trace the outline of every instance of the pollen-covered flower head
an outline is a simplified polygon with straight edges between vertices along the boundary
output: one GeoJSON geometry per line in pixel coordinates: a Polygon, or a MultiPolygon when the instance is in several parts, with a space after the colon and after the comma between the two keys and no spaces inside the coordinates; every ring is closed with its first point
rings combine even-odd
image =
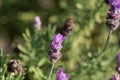
{"type": "Polygon", "coordinates": [[[57,71],[57,73],[56,80],[69,80],[69,74],[65,73],[64,73],[62,68],[59,68],[57,71]]]}

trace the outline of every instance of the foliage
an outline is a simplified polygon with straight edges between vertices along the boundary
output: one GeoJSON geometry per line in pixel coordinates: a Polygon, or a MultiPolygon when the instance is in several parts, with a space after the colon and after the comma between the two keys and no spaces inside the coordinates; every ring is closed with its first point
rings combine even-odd
{"type": "MultiPolygon", "coordinates": [[[[16,57],[20,59],[26,69],[25,72],[25,79],[28,80],[46,80],[48,76],[50,70],[51,64],[48,57],[49,45],[52,39],[54,34],[59,32],[59,30],[62,26],[65,20],[69,15],[73,15],[75,19],[75,22],[74,29],[71,35],[67,38],[63,44],[62,55],[61,59],[55,64],[54,73],[52,76],[53,80],[54,80],[56,72],[56,71],[60,66],[64,68],[70,75],[70,80],[108,80],[113,73],[114,73],[116,65],[116,56],[119,50],[118,42],[119,40],[119,29],[112,34],[106,51],[102,52],[105,42],[107,37],[108,31],[105,24],[108,7],[104,2],[104,0],[50,0],[29,0],[31,1],[25,0],[16,1],[14,0],[4,0],[3,2],[5,3],[2,7],[0,15],[0,23],[2,18],[3,22],[4,23],[0,25],[5,27],[7,31],[6,32],[10,30],[11,36],[21,34],[22,32],[24,42],[23,43],[18,45],[18,47],[21,53],[17,56],[16,57]],[[35,15],[39,15],[41,17],[42,21],[42,26],[40,31],[36,32],[31,32],[34,31],[31,27],[31,24],[32,20],[35,15]],[[46,3],[44,2],[48,2],[48,4],[46,3]],[[48,23],[50,24],[52,25],[48,25],[48,23]],[[24,30],[25,28],[25,32],[23,32],[24,30]]],[[[6,61],[1,64],[0,66],[0,74],[2,78],[3,76],[6,71],[6,61]]],[[[1,55],[0,60],[1,63],[3,59],[1,55]]]]}
{"type": "Polygon", "coordinates": [[[7,65],[9,56],[3,56],[3,52],[1,48],[0,51],[0,80],[23,80],[24,78],[24,76],[20,74],[14,75],[14,73],[8,72],[7,69],[7,65]]]}
{"type": "Polygon", "coordinates": [[[24,44],[26,45],[19,45],[18,48],[23,52],[20,55],[21,60],[24,62],[24,67],[25,65],[27,69],[26,72],[27,70],[28,79],[31,80],[42,80],[46,79],[47,75],[44,75],[50,71],[48,70],[50,69],[44,69],[49,71],[45,71],[45,72],[41,69],[47,68],[48,63],[49,65],[48,58],[47,56],[46,58],[49,49],[49,45],[51,40],[52,35],[53,35],[55,30],[54,27],[51,31],[51,26],[49,25],[48,29],[44,29],[45,31],[40,30],[39,32],[35,32],[33,36],[31,36],[29,29],[26,29],[25,33],[23,33],[23,36],[25,41],[24,44]]]}

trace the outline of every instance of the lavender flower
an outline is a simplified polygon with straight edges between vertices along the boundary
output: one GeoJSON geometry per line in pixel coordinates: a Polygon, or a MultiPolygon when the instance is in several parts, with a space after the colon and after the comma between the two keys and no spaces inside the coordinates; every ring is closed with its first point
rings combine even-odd
{"type": "Polygon", "coordinates": [[[65,38],[64,36],[59,33],[60,34],[55,34],[53,39],[50,45],[52,49],[61,49],[62,47],[62,43],[65,38]]]}
{"type": "Polygon", "coordinates": [[[112,30],[116,30],[117,29],[119,25],[120,15],[120,0],[108,0],[110,7],[110,8],[107,14],[108,15],[107,18],[106,24],[108,27],[109,28],[112,30]]]}
{"type": "Polygon", "coordinates": [[[33,26],[35,30],[40,30],[41,26],[41,21],[39,16],[35,16],[33,22],[33,26]]]}
{"type": "Polygon", "coordinates": [[[108,0],[108,1],[110,5],[110,6],[114,6],[116,8],[120,8],[120,0],[108,0]]]}
{"type": "Polygon", "coordinates": [[[112,33],[112,31],[116,30],[119,26],[120,24],[119,25],[120,15],[120,0],[105,0],[109,3],[110,7],[110,8],[107,14],[106,23],[107,27],[110,29],[106,42],[105,46],[103,50],[104,52],[106,48],[110,37],[112,33]]]}
{"type": "Polygon", "coordinates": [[[62,68],[59,68],[57,71],[57,73],[56,80],[69,80],[69,74],[64,73],[62,68]]]}
{"type": "Polygon", "coordinates": [[[49,57],[51,62],[56,62],[62,55],[60,51],[62,47],[62,43],[65,39],[65,36],[64,36],[59,33],[60,34],[55,34],[53,39],[50,45],[50,49],[48,53],[49,57]]]}

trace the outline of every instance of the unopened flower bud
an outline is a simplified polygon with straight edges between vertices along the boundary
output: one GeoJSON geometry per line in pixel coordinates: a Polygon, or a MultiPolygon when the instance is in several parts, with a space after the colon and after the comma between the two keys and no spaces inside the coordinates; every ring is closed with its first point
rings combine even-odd
{"type": "Polygon", "coordinates": [[[41,23],[42,23],[39,16],[35,16],[33,22],[33,26],[35,30],[40,30],[41,28],[41,23]]]}

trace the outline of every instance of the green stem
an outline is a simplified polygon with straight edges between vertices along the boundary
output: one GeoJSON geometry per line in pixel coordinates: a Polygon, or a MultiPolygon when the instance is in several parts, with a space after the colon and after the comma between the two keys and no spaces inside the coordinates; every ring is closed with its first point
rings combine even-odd
{"type": "Polygon", "coordinates": [[[8,73],[7,79],[5,80],[12,80],[12,76],[11,73],[8,73]]]}
{"type": "Polygon", "coordinates": [[[106,50],[110,37],[112,33],[112,30],[109,30],[108,36],[104,47],[103,52],[106,50]]]}
{"type": "Polygon", "coordinates": [[[51,70],[49,74],[48,80],[50,80],[52,75],[54,66],[54,61],[52,64],[51,70]]]}

